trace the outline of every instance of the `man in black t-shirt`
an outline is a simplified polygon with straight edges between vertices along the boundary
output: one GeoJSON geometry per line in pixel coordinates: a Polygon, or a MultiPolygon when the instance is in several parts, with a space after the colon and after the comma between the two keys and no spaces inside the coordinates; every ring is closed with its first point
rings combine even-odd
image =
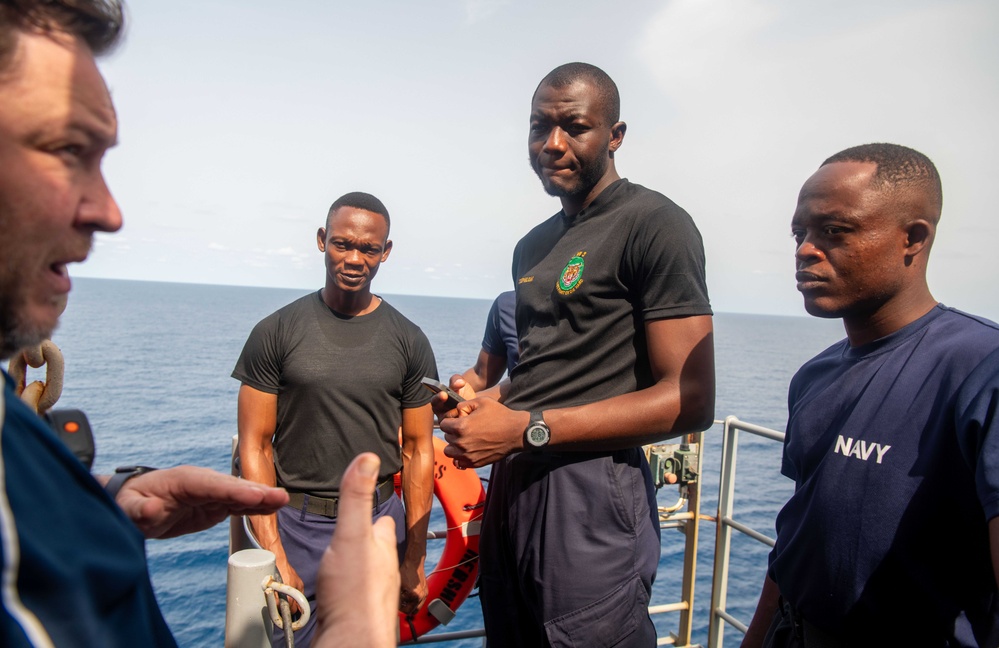
{"type": "MultiPolygon", "coordinates": [[[[618,177],[614,158],[623,141],[626,125],[619,120],[619,97],[613,80],[593,65],[573,63],[554,69],[539,85],[533,97],[529,141],[530,160],[547,193],[560,198],[563,210],[533,229],[516,247],[513,266],[520,361],[510,380],[442,414],[448,455],[462,468],[494,464],[482,530],[480,591],[488,642],[498,646],[654,646],[657,638],[647,608],[660,550],[658,519],[651,475],[640,446],[708,427],[713,419],[714,379],[711,311],[705,286],[703,246],[690,216],[666,197],[618,177]]],[[[467,397],[475,396],[459,375],[450,382],[467,397]]]]}
{"type": "MultiPolygon", "coordinates": [[[[352,459],[361,452],[373,452],[382,459],[373,518],[391,516],[395,521],[400,546],[401,612],[414,612],[427,594],[424,564],[433,482],[433,416],[421,377],[438,375],[431,346],[421,330],[371,291],[371,281],[391,251],[388,211],[376,197],[360,192],[343,195],[330,208],[325,227],[318,229],[317,243],[326,260],[326,287],[295,301],[261,321],[250,334],[232,376],[241,381],[238,406],[239,450],[243,477],[289,490],[291,500],[277,515],[251,517],[252,527],[262,547],[275,553],[283,581],[306,593],[315,612],[315,573],[336,525],[341,477],[352,459]],[[393,491],[393,475],[401,469],[405,510],[393,491]],[[402,453],[399,444],[399,426],[402,430],[402,453]]],[[[312,621],[294,636],[298,646],[308,646],[314,627],[312,621]]]]}

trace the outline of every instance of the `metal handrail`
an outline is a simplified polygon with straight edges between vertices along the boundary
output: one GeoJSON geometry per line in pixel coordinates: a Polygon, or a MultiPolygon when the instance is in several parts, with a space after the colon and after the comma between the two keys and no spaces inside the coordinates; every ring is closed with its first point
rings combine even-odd
{"type": "Polygon", "coordinates": [[[733,530],[738,531],[755,540],[771,547],[775,546],[775,540],[733,519],[738,435],[740,430],[771,440],[783,442],[784,433],[760,426],[743,422],[733,415],[724,419],[721,466],[720,470],[716,540],[715,545],[711,604],[709,620],[708,648],[722,648],[725,622],[745,633],[748,627],[726,612],[729,571],[729,558],[733,530]]]}
{"type": "MultiPolygon", "coordinates": [[[[711,600],[708,631],[708,648],[721,648],[725,623],[745,633],[748,627],[726,611],[729,559],[733,529],[771,547],[775,544],[774,540],[733,518],[735,487],[735,473],[739,431],[744,431],[764,438],[782,442],[785,434],[771,429],[740,421],[736,416],[729,416],[723,420],[714,422],[723,424],[722,451],[719,480],[718,514],[714,517],[700,513],[701,482],[703,459],[703,432],[686,436],[685,441],[697,447],[697,466],[695,472],[698,478],[691,483],[687,493],[687,511],[670,511],[661,528],[677,528],[685,537],[685,556],[680,601],[649,605],[649,615],[681,612],[678,630],[658,639],[657,645],[667,645],[692,647],[691,634],[699,523],[703,521],[716,522],[716,532],[711,600]]],[[[438,643],[485,636],[483,627],[459,631],[437,631],[423,635],[412,643],[438,643]]],[[[233,522],[232,550],[245,547],[246,535],[238,517],[233,522]]],[[[430,532],[430,538],[438,537],[439,532],[430,532]]]]}

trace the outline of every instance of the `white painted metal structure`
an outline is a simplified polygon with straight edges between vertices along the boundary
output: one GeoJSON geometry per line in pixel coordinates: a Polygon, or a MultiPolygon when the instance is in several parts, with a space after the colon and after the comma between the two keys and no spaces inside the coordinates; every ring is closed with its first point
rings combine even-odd
{"type": "Polygon", "coordinates": [[[743,431],[775,441],[784,442],[784,433],[741,421],[736,416],[729,416],[724,420],[722,453],[719,483],[718,512],[715,520],[717,527],[716,536],[708,644],[709,648],[723,648],[725,622],[745,633],[748,626],[726,612],[726,603],[729,573],[729,559],[733,531],[738,531],[772,548],[775,544],[775,540],[749,527],[734,520],[736,467],[739,431],[743,431]]]}
{"type": "Polygon", "coordinates": [[[265,578],[273,576],[275,572],[275,557],[272,552],[261,549],[245,549],[232,554],[228,560],[225,638],[224,648],[270,648],[272,627],[262,586],[265,578]]]}

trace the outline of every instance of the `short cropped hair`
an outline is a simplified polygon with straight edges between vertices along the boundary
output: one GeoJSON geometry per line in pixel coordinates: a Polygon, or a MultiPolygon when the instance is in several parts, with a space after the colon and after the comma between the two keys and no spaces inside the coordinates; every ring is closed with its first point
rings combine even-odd
{"type": "Polygon", "coordinates": [[[329,228],[329,219],[336,211],[342,207],[351,207],[367,211],[378,214],[384,217],[388,230],[391,226],[389,213],[386,207],[379,199],[372,195],[364,192],[350,192],[337,199],[331,206],[328,212],[326,220],[326,227],[329,228]]]}
{"type": "Polygon", "coordinates": [[[904,146],[888,143],[871,143],[846,149],[828,158],[821,166],[837,162],[873,162],[878,166],[871,184],[879,189],[890,190],[917,190],[925,194],[929,209],[933,218],[938,220],[942,207],[942,183],[938,172],[934,164],[925,154],[904,146]]]}
{"type": "Polygon", "coordinates": [[[620,121],[620,97],[618,89],[614,81],[601,69],[591,64],[579,62],[572,62],[556,67],[544,77],[535,90],[535,96],[541,87],[564,88],[578,81],[588,82],[596,88],[603,103],[605,117],[610,126],[620,121]]]}
{"type": "Polygon", "coordinates": [[[123,7],[120,0],[0,0],[0,72],[9,65],[20,32],[40,32],[45,33],[61,31],[81,39],[95,55],[106,53],[117,44],[123,32],[125,23],[123,7]]]}

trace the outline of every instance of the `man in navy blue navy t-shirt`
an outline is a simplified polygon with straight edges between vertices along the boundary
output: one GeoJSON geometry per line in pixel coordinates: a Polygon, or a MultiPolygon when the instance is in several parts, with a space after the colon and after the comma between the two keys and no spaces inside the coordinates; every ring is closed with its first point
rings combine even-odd
{"type": "Polygon", "coordinates": [[[848,337],[807,362],[791,381],[782,473],[795,481],[795,491],[776,519],[777,535],[759,605],[742,646],[996,646],[999,641],[996,566],[999,548],[999,325],[939,304],[929,291],[925,269],[942,207],[941,180],[932,162],[921,153],[892,143],[852,147],[828,159],[802,188],[791,226],[796,243],[796,281],[807,311],[817,317],[842,318],[848,337]]]}

